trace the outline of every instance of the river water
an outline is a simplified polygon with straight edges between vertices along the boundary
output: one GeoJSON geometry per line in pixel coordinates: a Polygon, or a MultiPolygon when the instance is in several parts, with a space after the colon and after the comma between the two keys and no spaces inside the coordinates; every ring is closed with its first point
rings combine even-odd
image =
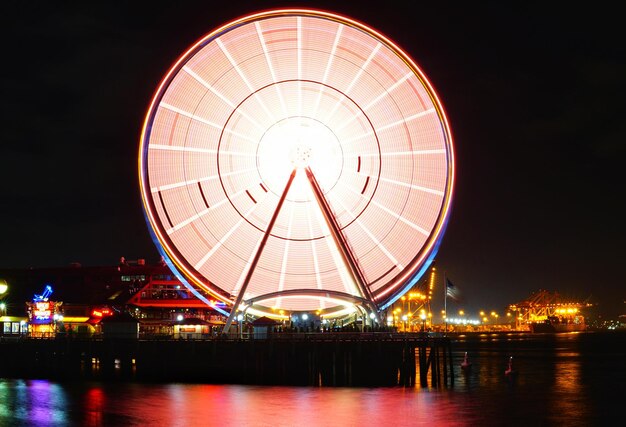
{"type": "Polygon", "coordinates": [[[0,426],[391,426],[590,426],[623,425],[626,417],[626,331],[599,333],[529,334],[493,334],[457,336],[453,340],[454,385],[417,387],[364,388],[290,387],[172,383],[147,383],[114,381],[100,382],[81,381],[65,382],[0,378],[0,426]],[[469,370],[462,369],[461,364],[466,351],[472,365],[469,370]],[[512,356],[514,376],[504,374],[512,356]]]}

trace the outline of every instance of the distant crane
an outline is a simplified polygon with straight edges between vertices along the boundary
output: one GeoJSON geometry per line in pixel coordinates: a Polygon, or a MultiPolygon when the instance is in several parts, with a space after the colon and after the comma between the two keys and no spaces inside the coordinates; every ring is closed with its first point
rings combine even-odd
{"type": "Polygon", "coordinates": [[[545,290],[539,290],[531,295],[529,298],[523,301],[509,306],[509,310],[513,312],[517,312],[516,319],[516,329],[536,321],[540,321],[554,316],[571,317],[571,318],[578,317],[584,319],[581,314],[582,309],[593,306],[593,304],[586,302],[582,302],[566,299],[556,292],[552,292],[545,290]]]}

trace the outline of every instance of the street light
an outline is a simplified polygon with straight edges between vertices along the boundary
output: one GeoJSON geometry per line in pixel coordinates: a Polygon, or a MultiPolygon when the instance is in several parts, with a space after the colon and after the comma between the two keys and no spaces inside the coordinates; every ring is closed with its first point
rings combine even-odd
{"type": "Polygon", "coordinates": [[[239,333],[239,338],[242,339],[243,337],[243,326],[242,324],[243,316],[242,314],[238,314],[237,317],[239,333]]]}
{"type": "Polygon", "coordinates": [[[425,313],[421,313],[420,318],[422,319],[423,327],[422,331],[425,332],[426,317],[425,313]]]}

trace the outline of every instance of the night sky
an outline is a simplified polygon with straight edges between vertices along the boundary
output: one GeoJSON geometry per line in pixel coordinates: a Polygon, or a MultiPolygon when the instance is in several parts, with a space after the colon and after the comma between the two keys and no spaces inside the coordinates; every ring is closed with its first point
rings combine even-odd
{"type": "MultiPolygon", "coordinates": [[[[122,257],[156,262],[159,257],[143,216],[137,173],[137,154],[141,128],[151,96],[171,64],[195,41],[231,19],[275,6],[316,7],[352,17],[383,33],[413,57],[433,85],[446,110],[454,136],[457,172],[452,214],[435,263],[464,295],[464,302],[451,307],[473,312],[479,309],[501,310],[540,289],[557,291],[563,296],[595,303],[606,317],[626,313],[624,177],[626,137],[626,56],[621,13],[596,1],[584,8],[547,6],[547,2],[318,2],[206,1],[192,2],[135,2],[130,6],[99,2],[81,2],[62,7],[46,2],[3,2],[0,29],[2,35],[0,179],[0,268],[53,267],[78,262],[86,266],[113,265],[122,257]]],[[[443,302],[441,287],[434,296],[443,302]]]]}

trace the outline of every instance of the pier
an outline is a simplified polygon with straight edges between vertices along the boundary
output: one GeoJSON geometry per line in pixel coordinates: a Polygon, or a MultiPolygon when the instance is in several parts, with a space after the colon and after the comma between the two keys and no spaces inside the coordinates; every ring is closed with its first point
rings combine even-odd
{"type": "Polygon", "coordinates": [[[386,332],[358,333],[295,333],[276,334],[266,339],[219,338],[206,340],[176,340],[82,339],[76,338],[38,339],[28,338],[0,341],[0,376],[26,378],[116,380],[135,381],[169,381],[226,384],[288,385],[295,386],[410,386],[435,387],[452,385],[454,381],[450,341],[448,337],[429,334],[390,333],[386,332]]]}

